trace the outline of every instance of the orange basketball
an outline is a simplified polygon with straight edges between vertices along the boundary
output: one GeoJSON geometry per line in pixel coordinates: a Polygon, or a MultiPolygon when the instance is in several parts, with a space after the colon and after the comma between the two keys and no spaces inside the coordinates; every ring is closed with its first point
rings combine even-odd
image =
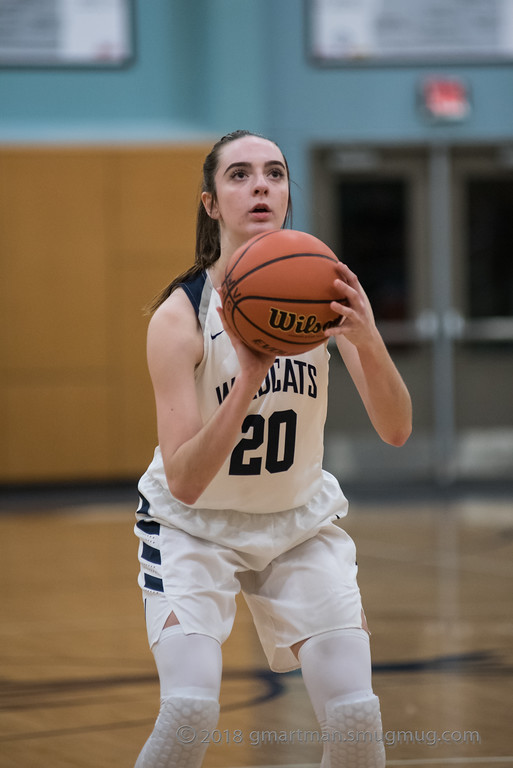
{"type": "Polygon", "coordinates": [[[225,318],[231,329],[250,347],[283,356],[303,353],[326,341],[323,331],[338,324],[342,318],[330,308],[330,302],[338,299],[333,284],[339,275],[336,269],[338,259],[328,246],[314,236],[294,230],[275,230],[253,237],[234,253],[227,267],[221,293],[225,318]]]}

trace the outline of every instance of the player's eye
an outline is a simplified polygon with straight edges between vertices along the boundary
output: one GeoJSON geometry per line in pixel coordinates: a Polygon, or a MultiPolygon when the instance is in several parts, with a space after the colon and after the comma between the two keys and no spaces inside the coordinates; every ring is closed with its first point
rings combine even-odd
{"type": "Polygon", "coordinates": [[[285,177],[285,174],[283,170],[279,167],[274,167],[270,172],[270,176],[275,179],[280,179],[285,177]]]}
{"type": "Polygon", "coordinates": [[[242,179],[246,177],[247,173],[244,169],[240,168],[239,169],[235,168],[231,173],[231,178],[236,179],[242,179]]]}

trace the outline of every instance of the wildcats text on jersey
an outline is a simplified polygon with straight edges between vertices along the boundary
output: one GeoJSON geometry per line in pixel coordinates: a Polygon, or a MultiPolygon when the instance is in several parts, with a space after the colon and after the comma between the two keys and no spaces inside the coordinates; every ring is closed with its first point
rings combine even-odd
{"type": "MultiPolygon", "coordinates": [[[[267,374],[262,385],[256,395],[255,399],[271,392],[292,392],[299,395],[304,395],[316,399],[318,390],[316,381],[317,371],[315,366],[302,360],[287,358],[277,358],[267,374]]],[[[216,392],[219,404],[225,399],[234,383],[235,377],[229,381],[225,381],[220,386],[216,386],[216,392]]]]}

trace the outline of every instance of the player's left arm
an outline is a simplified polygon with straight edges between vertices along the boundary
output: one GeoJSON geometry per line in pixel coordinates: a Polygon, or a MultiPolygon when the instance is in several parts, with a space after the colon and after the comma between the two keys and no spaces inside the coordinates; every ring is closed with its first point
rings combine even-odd
{"type": "Polygon", "coordinates": [[[342,324],[325,332],[327,336],[334,336],[340,353],[358,391],[371,421],[377,432],[384,441],[395,446],[402,446],[411,434],[412,424],[412,408],[410,395],[394,363],[376,326],[370,302],[355,274],[345,264],[341,263],[337,266],[341,278],[335,281],[335,287],[340,296],[340,301],[332,302],[331,307],[342,316],[342,324]]]}

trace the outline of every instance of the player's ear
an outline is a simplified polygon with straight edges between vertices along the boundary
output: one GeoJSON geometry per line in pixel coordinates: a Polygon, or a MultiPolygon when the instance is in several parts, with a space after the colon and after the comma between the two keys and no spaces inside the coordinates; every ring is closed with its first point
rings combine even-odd
{"type": "Polygon", "coordinates": [[[212,193],[206,192],[201,193],[201,200],[205,209],[207,213],[211,218],[216,220],[219,219],[219,213],[217,205],[214,200],[212,193]]]}

